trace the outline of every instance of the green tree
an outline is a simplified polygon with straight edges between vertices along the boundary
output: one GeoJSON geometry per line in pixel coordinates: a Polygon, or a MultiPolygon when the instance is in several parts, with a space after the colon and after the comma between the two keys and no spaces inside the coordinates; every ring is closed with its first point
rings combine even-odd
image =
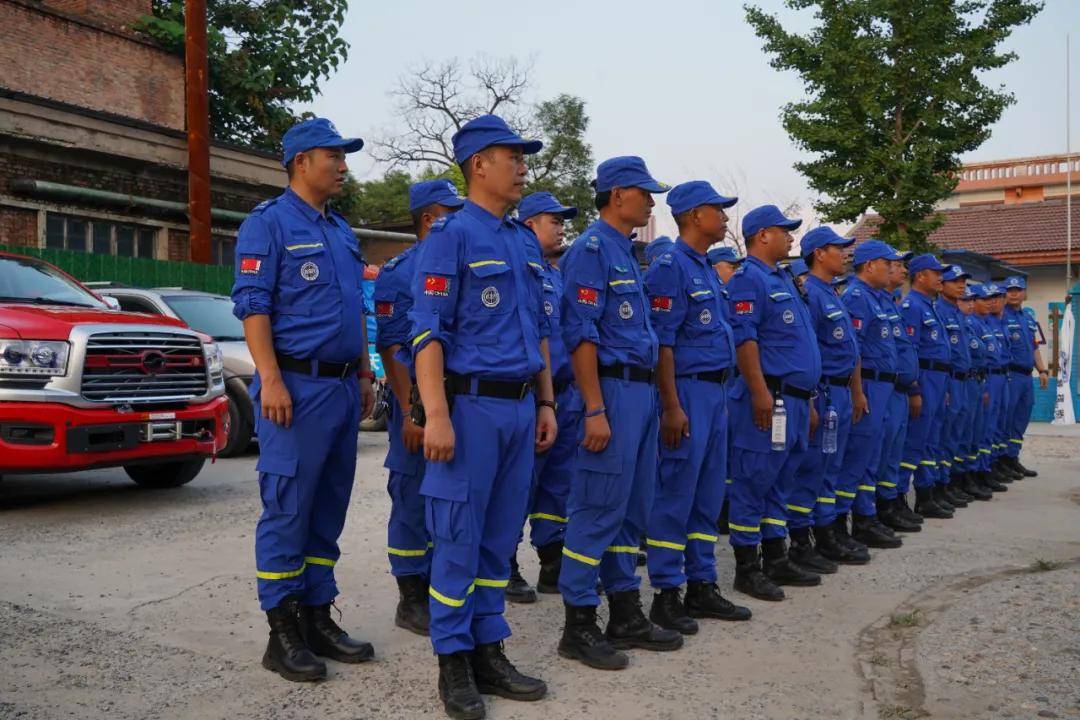
{"type": "Polygon", "coordinates": [[[744,10],[776,69],[796,71],[804,82],[807,99],[785,105],[780,116],[787,132],[798,146],[817,157],[795,165],[823,197],[815,206],[828,221],[852,221],[871,207],[883,218],[879,235],[898,246],[915,250],[929,250],[928,234],[942,222],[932,213],[936,202],[947,197],[958,182],[959,156],[980,146],[989,136],[991,127],[1015,98],[1002,87],[993,88],[981,82],[982,73],[1005,66],[1017,56],[997,49],[1016,27],[1028,23],[1042,9],[1042,3],[1025,0],[785,0],[788,8],[798,10],[814,9],[818,23],[807,35],[799,35],[785,29],[777,18],[749,5],[744,10]]]}
{"type": "MultiPolygon", "coordinates": [[[[208,51],[211,133],[215,139],[272,150],[279,149],[281,136],[298,119],[289,106],[312,101],[319,92],[319,83],[326,78],[346,59],[349,44],[338,35],[349,0],[207,0],[208,51]]],[[[152,15],[142,18],[137,28],[171,51],[184,54],[184,4],[182,0],[152,0],[152,15]]]]}
{"type": "Polygon", "coordinates": [[[584,100],[563,93],[552,100],[542,102],[536,107],[535,120],[545,144],[541,152],[529,159],[529,171],[526,193],[544,190],[552,193],[564,204],[579,208],[579,214],[571,223],[575,232],[580,233],[596,216],[593,200],[594,192],[589,183],[593,172],[593,159],[591,147],[584,139],[588,124],[584,100]]]}

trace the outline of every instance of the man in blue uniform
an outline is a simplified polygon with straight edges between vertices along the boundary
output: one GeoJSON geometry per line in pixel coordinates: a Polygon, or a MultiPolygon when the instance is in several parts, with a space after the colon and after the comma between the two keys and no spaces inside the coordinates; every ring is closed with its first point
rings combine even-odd
{"type": "Polygon", "coordinates": [[[656,480],[658,421],[654,372],[659,345],[649,319],[649,304],[631,244],[633,229],[647,224],[654,203],[653,194],[667,192],[669,187],[653,179],[641,157],[620,156],[600,163],[594,183],[599,218],[573,244],[560,263],[564,279],[562,310],[563,333],[583,407],[583,422],[567,510],[568,515],[559,585],[565,603],[566,619],[558,654],[601,669],[620,669],[628,664],[628,656],[619,649],[675,650],[683,645],[680,633],[655,626],[642,612],[636,568],[638,550],[652,502],[656,480]],[[596,620],[598,574],[610,603],[609,624],[602,634],[596,620]]]}
{"type": "Polygon", "coordinates": [[[708,247],[724,238],[727,226],[725,209],[735,204],[738,199],[721,196],[708,182],[692,181],[675,186],[666,198],[680,233],[673,250],[660,256],[650,267],[644,279],[651,307],[650,317],[660,344],[657,375],[661,405],[659,484],[647,524],[648,565],[651,585],[659,591],[654,597],[649,618],[659,626],[692,635],[699,629],[695,618],[750,620],[750,611],[723,598],[716,584],[715,544],[719,539],[714,525],[724,497],[728,442],[727,389],[735,357],[731,329],[725,318],[722,286],[706,255],[708,247]],[[687,589],[684,606],[680,589],[685,581],[687,589]]]}
{"type": "Polygon", "coordinates": [[[550,324],[549,351],[559,433],[551,449],[536,456],[528,518],[531,530],[530,538],[539,558],[541,566],[535,592],[520,575],[515,555],[512,560],[510,584],[507,588],[507,598],[516,602],[530,602],[535,600],[535,593],[557,594],[564,535],[567,521],[566,507],[577,444],[577,433],[580,422],[580,401],[576,400],[572,369],[561,333],[560,304],[563,291],[562,275],[554,262],[564,248],[564,222],[578,216],[577,208],[562,205],[551,193],[537,192],[524,197],[518,208],[518,218],[535,233],[544,257],[543,278],[544,310],[550,324]]]}
{"type": "Polygon", "coordinates": [[[424,453],[427,464],[421,492],[425,497],[426,524],[433,541],[430,588],[430,633],[439,664],[439,693],[448,714],[456,718],[482,718],[486,712],[479,691],[518,700],[536,700],[546,695],[546,684],[517,671],[503,653],[502,641],[512,633],[503,615],[512,555],[526,510],[535,452],[545,452],[555,440],[556,428],[547,338],[549,326],[543,307],[543,262],[534,234],[505,213],[520,200],[526,169],[524,156],[538,151],[542,143],[521,138],[496,115],[483,115],[465,124],[453,137],[454,153],[468,186],[468,198],[461,210],[437,221],[418,252],[413,288],[411,352],[414,358],[419,391],[425,412],[424,453]]]}
{"type": "MultiPolygon", "coordinates": [[[[744,259],[736,254],[733,248],[726,246],[718,246],[707,251],[707,260],[717,273],[721,284],[721,292],[723,299],[722,307],[725,320],[730,324],[730,298],[725,286],[744,259]]],[[[728,524],[729,499],[726,492],[725,494],[717,522],[718,533],[727,535],[729,531],[728,524]]],[[[725,470],[725,484],[729,487],[732,483],[727,466],[725,470]]],[[[731,427],[729,423],[729,441],[728,445],[730,457],[730,443],[731,427]]]]}
{"type": "Polygon", "coordinates": [[[345,662],[361,662],[373,658],[371,644],[351,639],[330,617],[330,605],[338,593],[333,569],[340,555],[337,541],[344,523],[354,477],[358,425],[373,403],[361,284],[364,262],[359,245],[346,220],[328,207],[328,200],[340,193],[347,171],[345,154],[361,149],[363,140],[342,138],[329,120],[316,118],[295,125],[284,135],[284,161],[290,184],[283,194],[256,207],[242,225],[237,239],[233,312],[241,319],[256,371],[250,391],[259,413],[256,421],[261,450],[257,465],[263,509],[256,532],[256,564],[260,602],[272,629],[262,665],[292,681],[324,679],[327,668],[317,655],[345,662]]]}
{"type": "Polygon", "coordinates": [[[985,318],[985,322],[993,334],[996,352],[994,376],[1001,376],[991,378],[991,395],[997,400],[993,421],[988,429],[990,433],[990,468],[995,477],[1005,484],[1023,478],[1023,473],[1014,470],[1005,463],[1005,454],[1008,447],[1007,419],[1012,389],[1010,382],[1013,341],[1007,327],[1007,322],[1004,316],[1005,298],[1004,286],[997,283],[986,284],[984,294],[987,298],[989,305],[989,312],[985,318]]]}
{"type": "Polygon", "coordinates": [[[964,453],[965,459],[964,468],[980,487],[993,493],[1007,490],[1006,486],[993,479],[988,471],[984,469],[983,455],[980,450],[985,429],[987,409],[989,405],[988,384],[988,371],[991,355],[985,338],[989,332],[975,310],[975,299],[980,296],[974,284],[969,285],[958,306],[964,314],[972,361],[972,370],[969,389],[972,421],[965,437],[964,453]]]}
{"type": "MultiPolygon", "coordinates": [[[[394,356],[411,340],[411,324],[407,315],[413,304],[411,287],[419,243],[384,264],[377,279],[373,295],[378,329],[376,343],[392,393],[388,422],[389,446],[384,465],[389,471],[387,490],[392,500],[388,528],[387,551],[392,572],[398,584],[400,597],[395,614],[395,624],[418,634],[428,635],[429,613],[428,587],[431,542],[425,526],[424,501],[419,489],[424,475],[423,430],[411,417],[414,378],[412,368],[394,356]]],[[[437,219],[460,208],[465,203],[449,180],[430,180],[413,184],[409,191],[410,213],[418,242],[422,242],[437,219]]]]}
{"type": "Polygon", "coordinates": [[[984,388],[986,397],[978,450],[980,470],[984,472],[990,483],[995,483],[1003,487],[1016,477],[1011,473],[1004,473],[1000,465],[995,462],[994,453],[997,448],[997,435],[1003,405],[1007,402],[1007,380],[1009,353],[1004,343],[1004,331],[995,313],[996,299],[1004,294],[1001,288],[993,283],[972,286],[975,296],[974,308],[977,320],[981,327],[986,350],[986,382],[984,388]]]}
{"type": "Polygon", "coordinates": [[[851,316],[833,288],[832,281],[843,271],[846,264],[846,249],[854,243],[854,239],[843,238],[829,227],[822,226],[806,232],[801,241],[802,260],[809,268],[804,285],[809,309],[822,362],[822,375],[814,405],[821,421],[815,433],[810,437],[809,448],[796,472],[794,486],[786,501],[788,528],[791,537],[790,560],[817,573],[836,573],[836,562],[857,563],[866,561],[838,541],[834,533],[836,484],[852,424],[862,422],[867,403],[860,378],[859,347],[851,316]],[[810,531],[815,522],[815,515],[822,520],[815,532],[821,550],[811,542],[810,531]],[[831,415],[835,421],[825,422],[831,415]]]}
{"type": "Polygon", "coordinates": [[[731,485],[729,518],[730,540],[736,556],[735,589],[763,600],[779,601],[785,596],[778,584],[810,586],[820,584],[820,577],[788,561],[786,546],[786,493],[818,421],[810,400],[821,375],[821,361],[811,317],[790,273],[777,264],[788,256],[793,240],[791,233],[802,221],[785,217],[773,204],[752,209],[741,221],[748,256],[727,285],[739,372],[730,395],[730,422],[734,425],[730,463],[731,485]],[[763,546],[765,573],[758,555],[759,542],[763,546]]]}
{"type": "Polygon", "coordinates": [[[1009,368],[1010,399],[1007,417],[1007,446],[1002,462],[1005,467],[1027,477],[1035,477],[1038,473],[1025,467],[1019,462],[1019,455],[1034,403],[1034,391],[1031,381],[1031,370],[1037,366],[1040,387],[1045,390],[1048,385],[1048,372],[1037,349],[1039,333],[1035,319],[1023,310],[1023,303],[1026,298],[1026,279],[1022,276],[1012,276],[1005,279],[1006,306],[1004,310],[1004,317],[1009,335],[1011,356],[1009,368]]]}
{"type": "Polygon", "coordinates": [[[918,354],[920,371],[919,379],[922,401],[921,413],[910,420],[904,450],[904,464],[915,467],[916,511],[925,517],[947,518],[952,516],[951,508],[939,503],[945,499],[935,484],[938,472],[937,458],[941,456],[940,439],[944,419],[948,377],[951,369],[949,341],[940,318],[933,304],[941,288],[941,274],[944,268],[932,254],[925,254],[914,257],[908,267],[911,280],[911,290],[900,306],[906,333],[915,345],[918,354]]]}
{"type": "Polygon", "coordinates": [[[670,237],[664,236],[659,236],[647,245],[644,251],[645,264],[650,266],[662,255],[674,249],[675,243],[670,237]]]}

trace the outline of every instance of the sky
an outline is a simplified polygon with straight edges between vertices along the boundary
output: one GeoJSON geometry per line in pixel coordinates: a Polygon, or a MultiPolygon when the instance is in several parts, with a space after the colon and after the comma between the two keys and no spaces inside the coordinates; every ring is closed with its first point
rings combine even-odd
{"type": "MultiPolygon", "coordinates": [[[[301,109],[331,118],[342,132],[370,139],[399,127],[389,93],[399,77],[424,60],[470,59],[482,54],[497,58],[511,56],[533,61],[531,100],[540,101],[566,92],[583,98],[591,121],[587,135],[597,161],[616,155],[641,155],[656,178],[672,184],[692,179],[710,179],[722,194],[740,194],[742,208],[767,202],[812,204],[815,196],[792,164],[805,157],[790,141],[778,120],[781,106],[804,97],[797,75],[772,69],[737,0],[666,0],[662,3],[639,0],[550,0],[545,3],[508,3],[503,0],[469,0],[449,5],[426,0],[352,1],[341,34],[351,45],[348,59],[322,87],[321,97],[301,109]]],[[[1016,104],[1007,109],[986,143],[963,159],[977,161],[1065,152],[1065,37],[1072,33],[1073,146],[1080,145],[1080,0],[1046,0],[1046,7],[1032,23],[1015,31],[1004,47],[1020,56],[1010,65],[987,75],[985,81],[1015,93],[1016,104]]],[[[786,28],[805,29],[813,25],[811,13],[787,11],[780,0],[758,0],[764,10],[779,14],[786,28]]],[[[349,161],[359,179],[379,178],[386,170],[363,151],[349,161]]],[[[670,215],[656,211],[661,230],[671,229],[670,215]]]]}

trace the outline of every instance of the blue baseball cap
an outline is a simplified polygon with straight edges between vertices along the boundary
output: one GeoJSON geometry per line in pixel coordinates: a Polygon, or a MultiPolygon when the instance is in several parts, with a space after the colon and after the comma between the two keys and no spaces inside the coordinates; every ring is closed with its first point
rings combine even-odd
{"type": "Polygon", "coordinates": [[[743,217],[741,227],[743,236],[746,240],[752,237],[758,232],[770,227],[780,227],[789,231],[798,228],[802,223],[801,219],[786,218],[776,205],[764,205],[753,209],[743,217]]]}
{"type": "Polygon", "coordinates": [[[806,263],[803,259],[800,258],[791,260],[788,264],[789,269],[790,268],[793,275],[797,277],[809,273],[809,269],[806,263]]]}
{"type": "Polygon", "coordinates": [[[359,138],[343,138],[330,120],[323,118],[313,118],[297,123],[287,130],[283,137],[283,151],[282,164],[286,165],[294,158],[296,154],[320,147],[331,148],[342,147],[347,154],[360,150],[365,142],[359,138]]]}
{"type": "Polygon", "coordinates": [[[869,239],[856,247],[853,254],[853,265],[858,266],[870,261],[883,258],[887,260],[897,260],[901,259],[900,254],[892,247],[888,244],[878,239],[869,239]]]}
{"type": "Polygon", "coordinates": [[[904,262],[908,262],[914,257],[914,253],[911,251],[905,251],[895,250],[898,257],[894,259],[896,259],[904,262]]]}
{"type": "Polygon", "coordinates": [[[450,180],[442,179],[437,179],[413,183],[409,189],[409,211],[413,212],[430,205],[437,204],[451,208],[458,208],[464,205],[464,199],[459,196],[456,186],[450,180]]]}
{"type": "Polygon", "coordinates": [[[725,262],[735,264],[742,262],[744,258],[737,255],[733,248],[725,246],[710,248],[707,252],[707,259],[710,265],[714,265],[720,262],[725,262]]]}
{"type": "Polygon", "coordinates": [[[1000,284],[993,282],[984,285],[985,294],[987,298],[1005,295],[1005,290],[1000,284]]]}
{"type": "Polygon", "coordinates": [[[943,272],[945,268],[933,254],[929,253],[916,256],[912,259],[908,266],[908,273],[912,276],[921,271],[928,270],[943,272]]]}
{"type": "Polygon", "coordinates": [[[617,156],[604,161],[597,167],[597,178],[591,183],[597,192],[607,192],[617,187],[639,187],[651,193],[665,193],[671,190],[670,186],[653,178],[647,168],[643,159],[636,156],[617,156]]]}
{"type": "Polygon", "coordinates": [[[659,256],[674,249],[675,245],[674,241],[670,237],[664,236],[660,236],[647,244],[644,250],[644,255],[647,263],[650,264],[656,260],[659,256]]]}
{"type": "Polygon", "coordinates": [[[816,249],[831,245],[846,247],[851,245],[855,242],[854,238],[845,238],[836,233],[832,228],[825,226],[819,226],[808,231],[801,239],[801,254],[804,258],[812,254],[816,249]]]}
{"type": "Polygon", "coordinates": [[[542,191],[532,193],[524,197],[519,204],[517,210],[517,216],[519,220],[523,221],[543,213],[548,213],[561,216],[565,220],[572,219],[577,216],[579,210],[575,207],[562,205],[551,193],[542,191]]]}
{"type": "Polygon", "coordinates": [[[1026,279],[1022,276],[1010,276],[1005,279],[1004,286],[1006,290],[1013,289],[1026,289],[1026,279]]]}
{"type": "Polygon", "coordinates": [[[672,188],[666,199],[673,215],[677,215],[697,207],[705,205],[714,205],[723,208],[731,207],[737,202],[737,198],[722,196],[707,181],[688,181],[680,184],[672,188]]]}
{"type": "Polygon", "coordinates": [[[961,266],[957,265],[948,265],[944,270],[942,274],[942,281],[951,281],[963,279],[972,277],[970,274],[963,270],[961,266]]]}
{"type": "Polygon", "coordinates": [[[964,291],[960,299],[966,301],[975,300],[976,295],[971,284],[966,286],[964,291]]]}
{"type": "Polygon", "coordinates": [[[455,160],[460,166],[473,155],[491,146],[500,145],[521,147],[524,154],[535,154],[541,150],[543,143],[537,140],[526,140],[513,131],[501,117],[490,114],[475,117],[460,128],[452,137],[452,142],[455,160]]]}

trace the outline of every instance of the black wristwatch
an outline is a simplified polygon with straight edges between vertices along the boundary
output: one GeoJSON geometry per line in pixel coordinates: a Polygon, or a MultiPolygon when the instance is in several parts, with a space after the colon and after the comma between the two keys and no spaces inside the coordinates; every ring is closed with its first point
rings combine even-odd
{"type": "Polygon", "coordinates": [[[557,403],[552,400],[536,400],[536,408],[547,407],[552,408],[553,412],[557,411],[557,403]]]}

